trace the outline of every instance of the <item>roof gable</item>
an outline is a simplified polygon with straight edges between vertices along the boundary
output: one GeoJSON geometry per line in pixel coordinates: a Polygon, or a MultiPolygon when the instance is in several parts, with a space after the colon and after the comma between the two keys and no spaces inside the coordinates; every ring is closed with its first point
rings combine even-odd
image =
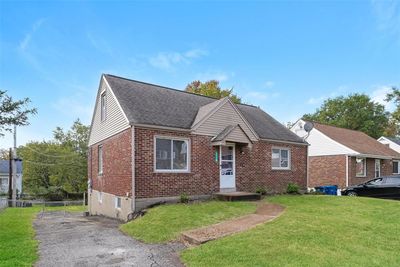
{"type": "Polygon", "coordinates": [[[244,131],[239,124],[235,125],[229,125],[214,137],[210,140],[214,143],[219,143],[224,144],[227,142],[234,142],[247,144],[252,143],[250,139],[244,131]]]}

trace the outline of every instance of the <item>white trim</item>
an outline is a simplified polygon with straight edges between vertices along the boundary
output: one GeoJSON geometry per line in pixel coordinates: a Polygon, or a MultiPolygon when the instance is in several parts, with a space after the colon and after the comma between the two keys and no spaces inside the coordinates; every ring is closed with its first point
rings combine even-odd
{"type": "Polygon", "coordinates": [[[129,121],[127,117],[120,104],[113,91],[106,78],[105,79],[105,75],[103,73],[103,78],[106,84],[112,95],[116,101],[117,104],[122,113],[125,118],[127,123],[129,124],[129,121]]]}
{"type": "Polygon", "coordinates": [[[346,187],[350,186],[349,185],[349,165],[348,163],[349,157],[350,156],[346,155],[346,165],[345,163],[346,167],[346,187]]]}
{"type": "Polygon", "coordinates": [[[368,158],[385,159],[393,159],[393,157],[387,156],[376,155],[368,154],[363,154],[357,153],[359,154],[349,154],[349,156],[364,158],[368,158]]]}
{"type": "MultiPolygon", "coordinates": [[[[153,140],[153,169],[154,173],[190,173],[190,169],[191,155],[190,150],[191,152],[191,145],[190,138],[184,137],[175,136],[159,135],[154,135],[153,140]],[[158,139],[165,139],[170,140],[185,141],[187,145],[187,168],[183,170],[179,170],[171,169],[160,170],[156,169],[156,140],[158,139]]],[[[171,164],[173,160],[172,158],[172,154],[171,155],[171,164]]],[[[173,142],[171,142],[171,147],[173,144],[173,142]]],[[[170,152],[173,153],[173,150],[170,152]]]]}
{"type": "Polygon", "coordinates": [[[362,178],[367,176],[367,159],[366,157],[362,157],[358,156],[357,158],[356,156],[356,177],[358,177],[362,178]],[[364,174],[362,175],[357,174],[357,159],[363,159],[364,161],[364,174]]]}
{"type": "Polygon", "coordinates": [[[291,149],[287,147],[281,147],[273,146],[271,149],[271,169],[274,170],[291,170],[291,149]],[[287,150],[288,152],[288,167],[273,167],[272,164],[272,156],[274,148],[279,150],[279,157],[281,157],[281,150],[287,150]]]}
{"type": "MultiPolygon", "coordinates": [[[[220,190],[223,189],[227,189],[236,188],[236,148],[235,143],[227,143],[224,145],[220,145],[219,148],[219,178],[220,190]],[[233,155],[232,163],[233,173],[234,183],[234,187],[221,187],[221,179],[222,175],[221,174],[222,156],[222,148],[223,146],[230,147],[232,147],[232,157],[233,155]]],[[[230,161],[228,160],[223,160],[226,161],[230,161]]]]}
{"type": "Polygon", "coordinates": [[[107,118],[107,102],[108,102],[106,98],[107,98],[107,94],[106,90],[103,90],[100,95],[100,122],[103,123],[107,118]]]}

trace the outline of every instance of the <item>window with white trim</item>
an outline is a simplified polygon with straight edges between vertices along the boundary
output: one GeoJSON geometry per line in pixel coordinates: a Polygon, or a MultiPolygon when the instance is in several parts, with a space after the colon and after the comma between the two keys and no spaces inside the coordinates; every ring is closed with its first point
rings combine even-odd
{"type": "Polygon", "coordinates": [[[117,209],[121,209],[121,200],[122,202],[121,197],[115,197],[115,208],[117,209]]]}
{"type": "Polygon", "coordinates": [[[399,161],[393,161],[393,174],[399,174],[399,161]]]}
{"type": "Polygon", "coordinates": [[[101,175],[103,174],[103,145],[99,145],[98,148],[98,174],[101,175]]]}
{"type": "Polygon", "coordinates": [[[101,121],[104,121],[106,118],[106,92],[105,92],[101,94],[101,100],[100,98],[101,106],[101,121]]]}
{"type": "Polygon", "coordinates": [[[172,138],[160,137],[156,137],[154,150],[155,156],[155,171],[160,172],[184,172],[190,170],[188,165],[189,161],[188,157],[189,153],[189,141],[186,139],[172,138]]]}
{"type": "Polygon", "coordinates": [[[291,165],[290,153],[290,149],[286,148],[272,148],[272,159],[271,163],[272,169],[289,170],[291,165]]]}
{"type": "Polygon", "coordinates": [[[366,159],[364,158],[356,158],[356,176],[359,177],[365,177],[366,175],[366,159]]]}
{"type": "Polygon", "coordinates": [[[98,191],[97,193],[98,197],[98,202],[101,203],[102,203],[102,199],[103,195],[102,192],[98,191]]]}

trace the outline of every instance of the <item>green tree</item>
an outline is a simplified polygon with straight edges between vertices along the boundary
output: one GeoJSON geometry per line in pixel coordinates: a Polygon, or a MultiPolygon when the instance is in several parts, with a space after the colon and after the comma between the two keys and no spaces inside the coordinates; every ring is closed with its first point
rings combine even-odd
{"type": "Polygon", "coordinates": [[[6,91],[0,91],[0,136],[4,135],[3,131],[11,131],[11,127],[14,125],[21,126],[29,125],[28,117],[37,113],[36,108],[29,108],[28,106],[30,102],[30,98],[25,98],[21,100],[14,101],[11,97],[6,94],[6,91]]]}
{"type": "Polygon", "coordinates": [[[385,135],[394,137],[400,135],[400,89],[395,87],[392,87],[392,92],[388,93],[385,100],[388,102],[392,102],[394,103],[396,107],[394,111],[390,114],[389,124],[385,132],[385,135]]]}
{"type": "Polygon", "coordinates": [[[383,135],[389,124],[389,113],[385,111],[384,106],[371,100],[369,96],[364,94],[353,94],[346,97],[342,96],[325,100],[321,107],[317,109],[315,113],[311,114],[304,114],[303,119],[314,121],[330,125],[361,131],[369,135],[374,138],[377,138],[383,135]]]}
{"type": "Polygon", "coordinates": [[[215,80],[211,80],[204,82],[202,82],[197,80],[190,83],[186,86],[185,91],[202,95],[212,97],[219,99],[225,97],[230,97],[231,100],[235,103],[241,103],[241,98],[237,96],[237,95],[233,93],[233,88],[229,89],[222,89],[219,84],[219,81],[215,80]]]}

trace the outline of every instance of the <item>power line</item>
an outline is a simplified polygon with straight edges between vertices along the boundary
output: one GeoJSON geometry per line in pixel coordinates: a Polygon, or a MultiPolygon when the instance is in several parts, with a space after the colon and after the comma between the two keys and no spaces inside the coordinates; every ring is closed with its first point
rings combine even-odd
{"type": "Polygon", "coordinates": [[[58,155],[52,155],[40,152],[28,146],[23,147],[26,148],[27,148],[32,151],[38,154],[49,157],[58,158],[66,158],[70,157],[79,156],[79,154],[73,154],[60,156],[58,155]]]}

